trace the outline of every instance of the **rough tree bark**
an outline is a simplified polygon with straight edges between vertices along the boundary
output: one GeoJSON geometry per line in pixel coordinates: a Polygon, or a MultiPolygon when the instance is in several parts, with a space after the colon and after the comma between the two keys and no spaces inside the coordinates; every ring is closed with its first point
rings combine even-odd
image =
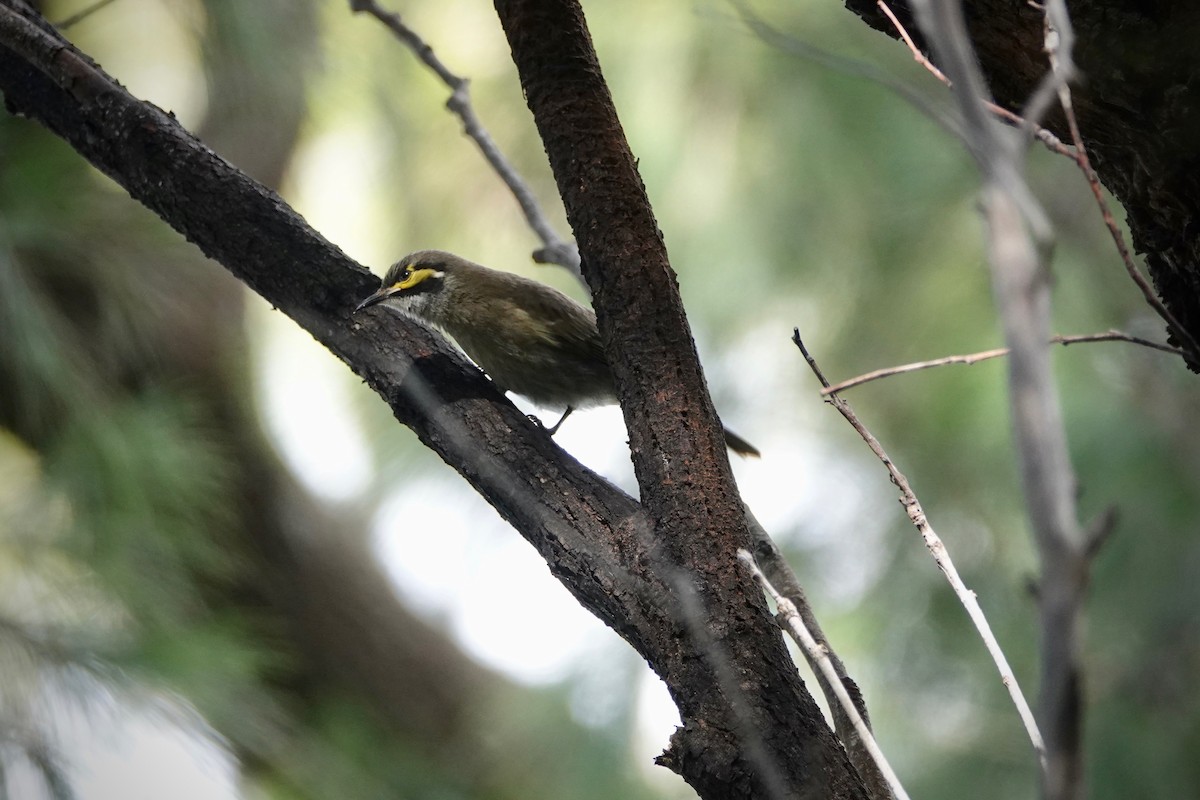
{"type": "MultiPolygon", "coordinates": [[[[1084,79],[1073,90],[1074,104],[1082,135],[1100,179],[1125,208],[1135,250],[1143,255],[1160,297],[1192,337],[1200,341],[1200,104],[1195,96],[1200,70],[1195,44],[1200,38],[1200,7],[1193,3],[1147,3],[1134,0],[1072,0],[1069,7],[1076,35],[1074,55],[1084,79]]],[[[1029,3],[1006,0],[973,0],[965,5],[968,23],[981,65],[997,102],[1017,113],[1049,66],[1044,51],[1043,12],[1029,3]]],[[[870,25],[896,38],[895,29],[873,0],[846,0],[846,6],[870,25]]],[[[925,51],[907,0],[888,3],[925,51]]],[[[1065,141],[1071,141],[1061,114],[1053,113],[1045,124],[1065,141]]],[[[1200,363],[1188,363],[1194,371],[1200,371],[1200,363]]]]}
{"type": "Polygon", "coordinates": [[[0,0],[0,84],[8,110],[35,118],[344,360],[388,401],[397,417],[461,474],[545,557],[552,571],[585,606],[624,636],[667,682],[686,723],[665,759],[705,797],[865,797],[861,784],[800,682],[759,595],[735,567],[734,548],[748,543],[713,415],[654,223],[605,91],[576,5],[555,3],[500,4],[533,106],[543,127],[548,113],[580,103],[574,129],[549,145],[590,277],[601,296],[602,326],[631,422],[639,477],[648,506],[641,506],[565,454],[439,339],[418,326],[368,316],[351,320],[350,310],[378,282],[312,230],[277,197],[219,158],[163,112],[134,99],[19,0],[0,0]],[[672,313],[669,321],[642,331],[648,306],[619,311],[621,293],[642,293],[672,313]],[[664,373],[641,377],[625,356],[636,351],[671,367],[664,373]],[[622,182],[606,186],[599,205],[586,192],[608,180],[609,167],[619,171],[622,182]],[[609,225],[626,204],[635,204],[636,225],[609,225]],[[602,124],[603,152],[587,150],[591,123],[602,124]],[[570,147],[602,161],[571,167],[570,147]],[[567,16],[525,17],[537,8],[567,16]],[[537,42],[523,38],[524,25],[541,34],[537,42]],[[669,397],[666,412],[652,408],[669,397]]]}
{"type": "MultiPolygon", "coordinates": [[[[830,746],[821,714],[802,684],[767,612],[762,594],[740,568],[733,554],[751,544],[743,509],[661,235],[594,52],[581,7],[573,0],[497,0],[496,6],[575,235],[631,437],[631,449],[643,505],[653,521],[652,568],[668,579],[671,622],[690,636],[654,640],[651,664],[671,689],[684,723],[659,761],[680,773],[703,796],[792,796],[814,792],[819,774],[846,772],[845,754],[830,746]],[[704,657],[694,658],[698,643],[704,657]]],[[[860,788],[832,781],[822,796],[838,797],[860,788]]]]}

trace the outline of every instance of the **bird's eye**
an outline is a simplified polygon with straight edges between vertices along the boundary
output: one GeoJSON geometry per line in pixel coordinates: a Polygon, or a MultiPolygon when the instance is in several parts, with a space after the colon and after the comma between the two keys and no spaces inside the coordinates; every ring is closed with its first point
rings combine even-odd
{"type": "Polygon", "coordinates": [[[408,265],[392,284],[393,288],[400,288],[402,283],[410,278],[413,272],[413,267],[408,265]]]}

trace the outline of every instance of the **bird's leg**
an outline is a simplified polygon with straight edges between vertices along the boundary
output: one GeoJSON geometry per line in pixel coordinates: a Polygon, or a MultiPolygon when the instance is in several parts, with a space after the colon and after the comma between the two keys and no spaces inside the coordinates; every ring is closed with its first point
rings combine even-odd
{"type": "Polygon", "coordinates": [[[564,412],[556,424],[552,427],[546,429],[551,436],[553,436],[567,418],[573,411],[575,407],[567,406],[564,412]]]}

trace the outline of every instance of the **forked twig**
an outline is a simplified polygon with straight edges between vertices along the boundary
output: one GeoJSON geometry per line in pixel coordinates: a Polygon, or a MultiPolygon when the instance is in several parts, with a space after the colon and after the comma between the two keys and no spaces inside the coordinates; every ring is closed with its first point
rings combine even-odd
{"type": "Polygon", "coordinates": [[[539,262],[557,264],[580,276],[578,251],[573,243],[562,239],[554,229],[531,188],[504,155],[495,141],[479,119],[470,100],[468,80],[457,75],[444,64],[432,48],[419,34],[404,23],[399,14],[385,10],[374,0],[350,0],[351,11],[355,13],[365,12],[380,21],[428,67],[452,92],[445,106],[460,118],[467,136],[475,142],[489,164],[504,182],[517,201],[530,227],[544,245],[536,251],[535,257],[539,262]]]}
{"type": "Polygon", "coordinates": [[[1146,301],[1167,325],[1170,332],[1179,338],[1183,351],[1190,355],[1192,362],[1200,362],[1200,344],[1156,295],[1148,280],[1134,262],[1123,235],[1113,216],[1103,192],[1098,176],[1092,166],[1074,111],[1068,80],[1073,69],[1066,54],[1068,62],[1064,64],[1064,54],[1060,47],[1062,33],[1053,26],[1048,3],[1046,22],[1046,51],[1053,73],[1065,73],[1064,78],[1057,83],[1058,96],[1076,152],[1076,160],[1084,175],[1127,273],[1136,285],[1146,301]]]}
{"type": "MultiPolygon", "coordinates": [[[[835,391],[825,398],[851,425],[888,471],[891,481],[901,492],[900,502],[904,507],[910,520],[921,535],[925,544],[974,624],[995,664],[1025,727],[1033,747],[1044,769],[1046,756],[1045,746],[1037,724],[1015,676],[979,604],[975,593],[966,587],[943,542],[934,530],[908,480],[895,464],[872,433],[864,425],[847,403],[835,391]]],[[[829,388],[830,384],[802,341],[799,330],[795,328],[793,340],[823,388],[829,388]]]]}
{"type": "MultiPolygon", "coordinates": [[[[1047,148],[1078,163],[1078,156],[1049,130],[1039,126],[1032,126],[1021,116],[991,101],[984,101],[984,107],[1002,121],[1017,128],[1028,129],[1047,148]]],[[[876,0],[877,5],[892,24],[916,61],[948,88],[952,88],[951,81],[920,49],[884,0],[876,0]]]]}
{"type": "MultiPolygon", "coordinates": [[[[1006,356],[1010,353],[1010,348],[1004,347],[968,354],[954,355],[875,370],[834,384],[821,390],[821,394],[825,396],[880,379],[936,367],[958,364],[963,365],[970,365],[991,359],[1006,356]]],[[[1162,344],[1114,330],[1102,333],[1081,335],[1056,335],[1050,339],[1050,343],[1065,345],[1090,342],[1123,341],[1158,350],[1175,355],[1182,355],[1183,351],[1169,345],[1162,344]]]]}

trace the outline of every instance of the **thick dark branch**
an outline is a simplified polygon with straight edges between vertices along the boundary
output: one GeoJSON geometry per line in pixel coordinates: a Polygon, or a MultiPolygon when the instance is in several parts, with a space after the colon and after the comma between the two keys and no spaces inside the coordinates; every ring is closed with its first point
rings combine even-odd
{"type": "Polygon", "coordinates": [[[600,69],[580,7],[574,0],[495,0],[526,97],[544,143],[582,257],[583,273],[592,289],[600,327],[630,433],[632,454],[643,502],[653,520],[661,571],[670,577],[688,637],[667,645],[656,667],[671,690],[684,722],[661,761],[680,773],[704,797],[861,797],[865,793],[798,677],[756,587],[736,564],[737,549],[750,546],[747,528],[723,442],[660,233],[600,69]],[[702,660],[689,656],[698,641],[709,652],[702,660]]]}

